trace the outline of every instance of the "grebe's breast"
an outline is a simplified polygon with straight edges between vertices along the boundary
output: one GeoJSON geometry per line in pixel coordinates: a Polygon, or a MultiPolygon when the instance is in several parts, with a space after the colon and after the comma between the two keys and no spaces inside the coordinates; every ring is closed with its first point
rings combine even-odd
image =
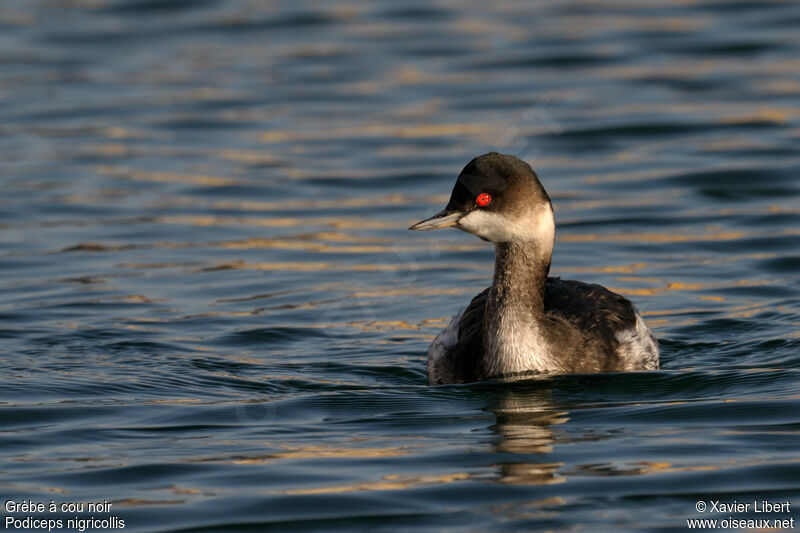
{"type": "MultiPolygon", "coordinates": [[[[489,292],[488,288],[476,296],[464,310],[455,315],[449,325],[434,340],[429,349],[427,367],[430,384],[469,382],[496,377],[500,374],[530,371],[546,373],[573,373],[642,370],[653,370],[659,368],[659,353],[656,341],[632,303],[624,297],[601,286],[552,277],[547,279],[544,302],[544,314],[534,327],[507,325],[493,330],[494,338],[489,338],[484,328],[486,307],[489,292]]],[[[503,324],[503,317],[489,317],[489,323],[503,324]]]]}

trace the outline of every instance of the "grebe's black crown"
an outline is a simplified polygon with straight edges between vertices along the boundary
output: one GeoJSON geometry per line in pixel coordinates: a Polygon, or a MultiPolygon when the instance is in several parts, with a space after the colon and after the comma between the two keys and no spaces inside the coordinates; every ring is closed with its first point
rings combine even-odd
{"type": "Polygon", "coordinates": [[[491,152],[475,158],[468,163],[461,172],[451,194],[447,209],[467,212],[474,208],[476,195],[487,193],[491,195],[492,201],[487,210],[495,211],[514,210],[522,204],[550,203],[550,199],[539,181],[538,177],[529,164],[512,155],[491,152]]]}

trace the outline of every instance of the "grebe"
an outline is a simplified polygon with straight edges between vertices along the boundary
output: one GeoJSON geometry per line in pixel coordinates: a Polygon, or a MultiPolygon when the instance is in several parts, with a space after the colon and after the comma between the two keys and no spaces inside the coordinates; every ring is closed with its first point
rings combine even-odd
{"type": "Polygon", "coordinates": [[[459,175],[445,210],[411,226],[410,230],[432,230],[451,226],[495,244],[495,267],[491,286],[474,297],[466,308],[454,316],[449,326],[436,336],[428,351],[427,370],[429,384],[465,383],[532,372],[553,374],[646,370],[659,369],[659,352],[656,340],[638,312],[629,300],[599,285],[548,277],[555,237],[555,224],[551,201],[531,167],[516,157],[493,152],[473,159],[459,175]]]}

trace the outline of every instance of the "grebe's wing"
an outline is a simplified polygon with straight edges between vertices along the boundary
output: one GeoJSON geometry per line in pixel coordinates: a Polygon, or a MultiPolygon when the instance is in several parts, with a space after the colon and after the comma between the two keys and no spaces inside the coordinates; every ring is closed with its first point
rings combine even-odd
{"type": "Polygon", "coordinates": [[[483,349],[483,338],[482,329],[484,313],[488,296],[489,287],[472,299],[469,305],[452,319],[449,325],[435,338],[428,351],[427,371],[429,384],[465,383],[477,380],[477,365],[483,349]]]}
{"type": "Polygon", "coordinates": [[[557,278],[548,278],[546,286],[544,306],[546,315],[564,319],[584,335],[587,349],[595,353],[613,355],[603,364],[599,361],[599,370],[645,370],[658,368],[659,353],[656,341],[632,303],[625,297],[599,285],[557,278]]]}

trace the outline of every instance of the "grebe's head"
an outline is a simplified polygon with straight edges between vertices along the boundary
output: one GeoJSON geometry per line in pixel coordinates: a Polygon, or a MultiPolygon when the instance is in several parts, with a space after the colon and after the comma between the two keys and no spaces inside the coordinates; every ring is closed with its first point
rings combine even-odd
{"type": "Polygon", "coordinates": [[[533,243],[552,249],[555,230],[552,206],[548,196],[531,167],[523,161],[513,156],[492,152],[473,159],[462,171],[457,180],[445,209],[431,217],[411,226],[411,230],[430,230],[448,227],[454,227],[495,243],[515,242],[520,243],[533,243]]]}

